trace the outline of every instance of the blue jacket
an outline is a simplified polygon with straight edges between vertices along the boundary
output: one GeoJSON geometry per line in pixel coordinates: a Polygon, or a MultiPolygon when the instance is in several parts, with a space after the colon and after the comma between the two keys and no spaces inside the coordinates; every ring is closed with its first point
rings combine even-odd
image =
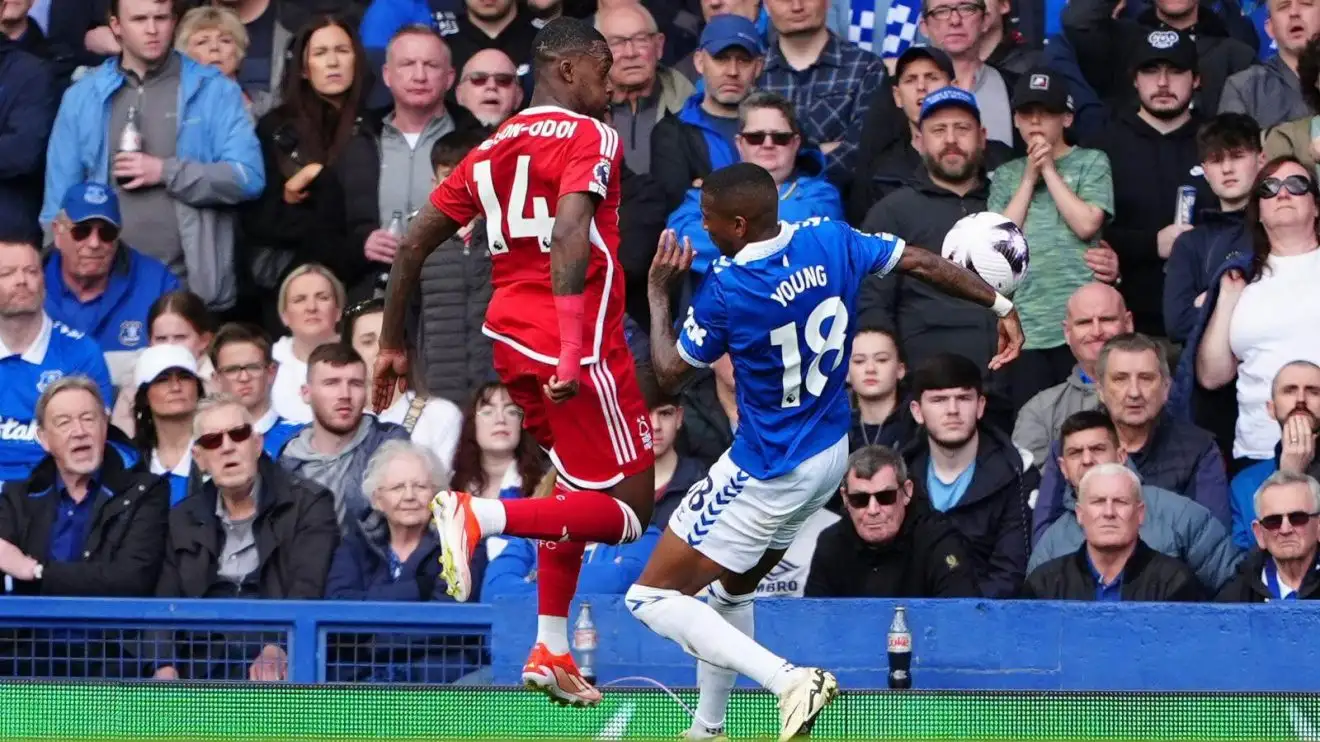
{"type": "MultiPolygon", "coordinates": [[[[661,528],[653,523],[636,542],[619,545],[591,544],[586,549],[578,583],[578,594],[623,594],[641,574],[661,535],[661,528]]],[[[500,596],[535,593],[537,587],[535,576],[537,546],[534,540],[511,537],[502,551],[486,567],[481,593],[486,603],[500,596]]],[[[479,548],[477,552],[484,553],[485,549],[479,548]]]]}
{"type": "MultiPolygon", "coordinates": [[[[817,149],[799,151],[797,168],[788,181],[780,187],[779,220],[789,222],[798,222],[814,217],[822,217],[841,221],[845,219],[840,193],[824,176],[825,159],[817,149]]],[[[700,206],[700,189],[694,188],[688,191],[682,204],[670,216],[667,227],[676,231],[680,239],[688,237],[697,252],[692,268],[694,275],[704,275],[709,266],[720,254],[703,227],[700,206]]]]}
{"type": "Polygon", "coordinates": [[[123,244],[112,267],[106,292],[84,303],[69,289],[62,276],[62,253],[58,250],[52,250],[45,264],[46,310],[52,318],[82,332],[97,342],[104,353],[133,352],[146,348],[149,343],[149,328],[145,327],[150,306],[162,295],[180,288],[180,280],[161,262],[123,244]]]}
{"type": "Polygon", "coordinates": [[[447,15],[452,19],[456,13],[464,12],[461,0],[373,0],[367,9],[360,24],[359,31],[363,45],[369,49],[384,49],[395,32],[407,25],[416,24],[435,27],[438,16],[447,15]]]}
{"type": "Polygon", "coordinates": [[[1225,261],[1232,257],[1251,253],[1251,238],[1246,226],[1243,211],[1223,212],[1217,209],[1206,209],[1201,212],[1199,221],[1193,229],[1177,237],[1166,265],[1164,286],[1163,309],[1165,328],[1171,340],[1180,343],[1186,341],[1197,321],[1198,309],[1194,304],[1196,297],[1209,289],[1211,279],[1225,261]]]}
{"type": "MultiPolygon", "coordinates": [[[[1252,252],[1248,250],[1230,256],[1217,267],[1208,283],[1205,300],[1199,310],[1185,342],[1173,379],[1166,408],[1168,414],[1180,420],[1191,422],[1199,420],[1205,411],[1196,409],[1207,393],[1196,381],[1195,362],[1202,336],[1217,303],[1221,278],[1225,272],[1235,269],[1241,271],[1249,283],[1252,277],[1251,270],[1252,252]]],[[[1236,417],[1235,404],[1231,414],[1236,417]]]]}
{"type": "Polygon", "coordinates": [[[59,102],[50,65],[43,60],[19,48],[6,38],[0,41],[0,166],[0,228],[12,235],[39,235],[38,214],[41,206],[43,157],[59,102]]]}
{"type": "Polygon", "coordinates": [[[263,451],[274,460],[278,460],[285,446],[293,438],[308,424],[304,423],[294,423],[280,417],[270,429],[263,433],[263,451]]]}
{"type": "Polygon", "coordinates": [[[1276,454],[1273,458],[1256,462],[1242,469],[1231,481],[1232,533],[1234,543],[1240,548],[1252,550],[1258,547],[1251,525],[1255,519],[1254,496],[1257,490],[1264,481],[1279,469],[1279,454],[1276,446],[1276,454]]]}
{"type": "MultiPolygon", "coordinates": [[[[1223,458],[1212,435],[1206,431],[1174,418],[1166,411],[1155,426],[1142,450],[1129,454],[1130,466],[1141,476],[1143,484],[1160,488],[1185,496],[1206,508],[1228,529],[1232,524],[1228,482],[1223,458]]],[[[1064,496],[1068,484],[1058,466],[1059,444],[1056,440],[1042,470],[1040,488],[1033,514],[1033,541],[1038,541],[1048,527],[1065,513],[1064,496]]]]}
{"type": "Polygon", "coordinates": [[[704,93],[697,93],[689,98],[678,114],[678,120],[700,129],[706,143],[712,172],[740,161],[740,157],[733,142],[723,137],[718,130],[709,125],[710,115],[701,108],[704,93]]]}

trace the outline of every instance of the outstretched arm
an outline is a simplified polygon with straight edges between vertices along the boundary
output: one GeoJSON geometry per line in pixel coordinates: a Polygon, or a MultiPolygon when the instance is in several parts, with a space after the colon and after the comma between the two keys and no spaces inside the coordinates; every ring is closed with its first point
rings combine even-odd
{"type": "Polygon", "coordinates": [[[387,409],[394,395],[395,387],[401,392],[407,370],[404,333],[405,319],[410,298],[417,289],[423,264],[427,257],[441,244],[457,233],[461,225],[445,214],[428,201],[413,219],[398,249],[390,272],[380,338],[380,350],[373,375],[373,403],[376,410],[387,409]]]}
{"type": "Polygon", "coordinates": [[[899,258],[897,270],[913,276],[951,296],[971,301],[991,309],[1000,317],[998,354],[990,361],[990,368],[994,370],[1005,366],[1020,354],[1024,339],[1019,317],[1011,302],[997,292],[976,274],[957,265],[934,252],[908,244],[899,258]]]}
{"type": "Polygon", "coordinates": [[[692,263],[695,252],[688,241],[681,249],[673,230],[664,230],[648,276],[648,299],[651,317],[651,364],[659,385],[668,393],[677,393],[696,369],[678,353],[677,339],[671,314],[670,290],[674,281],[686,274],[692,263]]]}

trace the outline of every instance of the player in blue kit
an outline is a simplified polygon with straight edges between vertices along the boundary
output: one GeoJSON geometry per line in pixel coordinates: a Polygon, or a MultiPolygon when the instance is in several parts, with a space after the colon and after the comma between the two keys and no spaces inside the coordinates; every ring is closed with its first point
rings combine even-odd
{"type": "Polygon", "coordinates": [[[652,265],[648,288],[652,320],[652,367],[662,388],[676,391],[694,369],[708,367],[727,354],[732,362],[740,420],[733,445],[684,498],[639,580],[625,594],[633,615],[698,658],[701,699],[688,739],[721,737],[727,699],[737,672],[746,675],[779,696],[781,741],[805,731],[838,691],[835,676],[817,668],[798,668],[753,641],[752,601],[757,583],[776,565],[806,520],[829,500],[846,474],[850,417],[845,385],[858,290],[865,277],[901,271],[954,295],[992,308],[1000,318],[999,349],[990,366],[999,369],[1019,355],[1024,339],[1013,305],[976,276],[928,250],[907,246],[895,236],[863,234],[842,223],[814,219],[800,224],[779,224],[776,187],[770,175],[758,166],[743,162],[712,173],[703,183],[701,206],[705,227],[721,253],[698,292],[677,339],[671,318],[669,288],[692,265],[691,245],[679,247],[672,232],[664,236],[652,265]],[[710,586],[709,605],[691,597],[710,586]]]}

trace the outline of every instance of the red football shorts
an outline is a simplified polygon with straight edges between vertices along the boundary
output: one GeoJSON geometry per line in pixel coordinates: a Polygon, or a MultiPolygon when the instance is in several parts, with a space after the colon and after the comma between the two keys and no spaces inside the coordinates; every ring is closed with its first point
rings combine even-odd
{"type": "Polygon", "coordinates": [[[582,367],[577,395],[557,405],[546,397],[543,388],[555,371],[555,367],[528,357],[497,339],[493,344],[494,367],[511,398],[524,412],[523,427],[549,454],[564,483],[578,489],[602,490],[612,487],[625,478],[644,471],[654,464],[649,412],[638,386],[634,361],[621,336],[617,342],[605,342],[600,362],[582,367]]]}

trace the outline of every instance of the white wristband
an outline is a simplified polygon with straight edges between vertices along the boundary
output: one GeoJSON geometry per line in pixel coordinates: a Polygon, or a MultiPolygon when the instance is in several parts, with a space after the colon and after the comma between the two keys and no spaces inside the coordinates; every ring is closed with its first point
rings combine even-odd
{"type": "Polygon", "coordinates": [[[996,292],[994,302],[990,308],[998,317],[1003,318],[1008,316],[1014,309],[1013,303],[1006,297],[996,292]]]}

